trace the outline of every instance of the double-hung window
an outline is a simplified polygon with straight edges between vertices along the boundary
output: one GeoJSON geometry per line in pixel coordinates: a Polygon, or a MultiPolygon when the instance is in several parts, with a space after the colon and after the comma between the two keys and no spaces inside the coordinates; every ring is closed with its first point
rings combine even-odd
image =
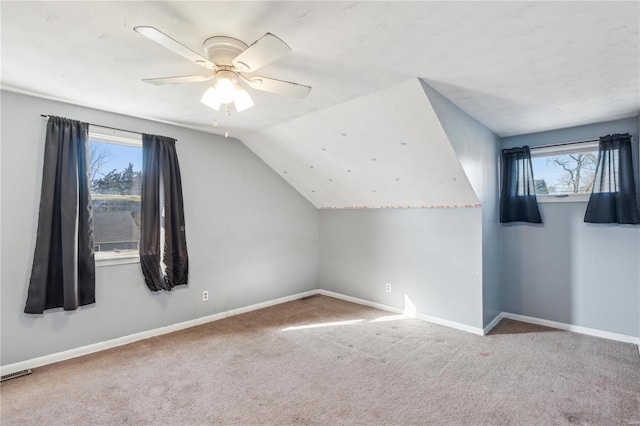
{"type": "Polygon", "coordinates": [[[91,125],[89,131],[90,173],[93,215],[95,263],[100,266],[124,263],[134,263],[139,261],[142,169],[142,140],[140,134],[104,128],[91,125]]]}
{"type": "Polygon", "coordinates": [[[537,198],[539,202],[574,201],[587,202],[593,186],[598,158],[598,140],[585,142],[536,148],[530,149],[537,198]]]}

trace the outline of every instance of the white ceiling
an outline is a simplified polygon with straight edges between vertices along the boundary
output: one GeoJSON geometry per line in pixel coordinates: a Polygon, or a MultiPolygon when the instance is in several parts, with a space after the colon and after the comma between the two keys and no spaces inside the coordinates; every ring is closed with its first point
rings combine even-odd
{"type": "Polygon", "coordinates": [[[319,208],[454,208],[477,207],[479,201],[433,108],[418,78],[403,83],[264,130],[244,135],[242,141],[313,204],[319,208]],[[371,119],[384,116],[385,120],[371,119]]]}
{"type": "Polygon", "coordinates": [[[640,110],[638,25],[640,11],[639,2],[215,2],[2,2],[2,87],[131,115],[165,121],[218,133],[228,128],[232,135],[264,129],[389,87],[415,77],[421,78],[500,136],[533,132],[631,116],[640,110]],[[259,70],[258,74],[313,85],[311,94],[302,100],[251,91],[257,106],[228,118],[224,128],[212,129],[213,111],[198,102],[208,83],[155,87],[139,82],[144,78],[200,73],[204,70],[132,31],[133,26],[152,25],[198,52],[204,39],[214,35],[229,35],[250,43],[270,31],[291,45],[293,53],[259,70]]]}
{"type": "Polygon", "coordinates": [[[529,133],[634,116],[640,111],[640,2],[267,2],[19,2],[1,1],[1,88],[222,134],[227,130],[250,148],[303,195],[319,208],[476,206],[478,201],[418,79],[421,79],[500,136],[529,133]],[[298,100],[250,89],[256,106],[240,113],[219,114],[198,102],[209,82],[157,87],[139,81],[144,78],[205,74],[209,72],[136,33],[134,26],[153,26],[199,53],[204,40],[215,35],[232,36],[250,44],[268,31],[285,40],[294,52],[259,70],[256,74],[313,86],[310,96],[298,100]],[[211,127],[215,115],[220,127],[211,127]]]}

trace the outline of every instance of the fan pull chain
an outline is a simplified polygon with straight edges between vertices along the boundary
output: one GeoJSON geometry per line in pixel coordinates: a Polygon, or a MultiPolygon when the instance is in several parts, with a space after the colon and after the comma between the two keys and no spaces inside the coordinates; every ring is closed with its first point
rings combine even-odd
{"type": "MultiPolygon", "coordinates": [[[[226,114],[227,118],[227,122],[228,124],[228,120],[231,115],[228,104],[225,104],[226,114]]],[[[226,129],[224,134],[225,138],[228,138],[229,134],[229,133],[226,129]]]]}
{"type": "MultiPolygon", "coordinates": [[[[229,110],[228,105],[226,105],[226,111],[227,121],[230,116],[231,116],[231,112],[229,110]]],[[[217,128],[218,127],[218,123],[216,118],[214,115],[214,119],[212,125],[213,128],[217,128]]],[[[227,138],[228,138],[229,134],[228,130],[225,130],[224,137],[227,138]]],[[[224,124],[228,124],[228,122],[224,124]]]]}

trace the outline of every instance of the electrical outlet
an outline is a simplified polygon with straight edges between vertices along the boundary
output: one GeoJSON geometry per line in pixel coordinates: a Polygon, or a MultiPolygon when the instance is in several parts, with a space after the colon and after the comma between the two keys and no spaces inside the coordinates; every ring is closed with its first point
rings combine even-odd
{"type": "Polygon", "coordinates": [[[208,301],[209,299],[209,292],[205,290],[204,292],[203,290],[202,297],[202,301],[208,301]]]}
{"type": "Polygon", "coordinates": [[[392,291],[391,287],[391,283],[386,283],[386,292],[390,292],[392,291]]]}

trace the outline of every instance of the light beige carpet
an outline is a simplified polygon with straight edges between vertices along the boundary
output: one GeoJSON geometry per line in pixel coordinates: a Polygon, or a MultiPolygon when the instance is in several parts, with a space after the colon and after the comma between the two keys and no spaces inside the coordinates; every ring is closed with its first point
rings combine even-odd
{"type": "Polygon", "coordinates": [[[107,425],[132,424],[183,425],[217,424],[386,424],[517,425],[562,424],[620,425],[640,424],[640,361],[637,346],[505,320],[488,336],[483,337],[318,295],[309,299],[291,302],[34,370],[32,375],[4,382],[0,387],[2,425],[107,425]]]}

